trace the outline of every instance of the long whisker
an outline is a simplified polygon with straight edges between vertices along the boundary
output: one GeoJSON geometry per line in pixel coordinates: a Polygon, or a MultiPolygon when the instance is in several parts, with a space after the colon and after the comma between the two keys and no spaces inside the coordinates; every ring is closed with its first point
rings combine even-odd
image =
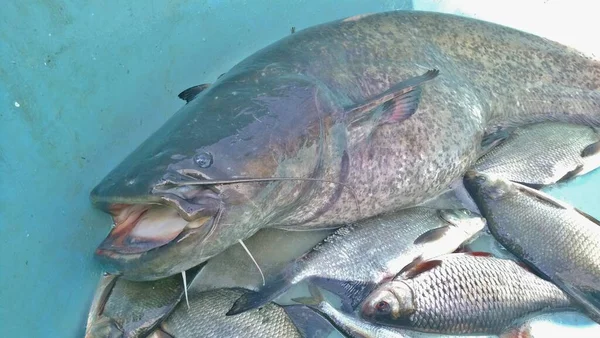
{"type": "Polygon", "coordinates": [[[361,214],[360,209],[360,205],[357,197],[352,187],[347,184],[341,182],[330,180],[314,178],[281,177],[270,177],[266,178],[238,178],[219,180],[196,180],[184,181],[173,183],[180,186],[207,185],[221,185],[243,183],[263,182],[278,181],[312,181],[328,183],[341,185],[347,189],[355,201],[357,209],[359,214],[361,214]]]}
{"type": "Polygon", "coordinates": [[[260,267],[257,262],[252,255],[249,250],[241,239],[238,240],[238,241],[245,250],[252,260],[257,268],[261,276],[262,280],[262,284],[264,287],[266,283],[264,275],[260,267]]]}
{"type": "Polygon", "coordinates": [[[182,274],[184,290],[186,302],[188,310],[190,309],[188,294],[187,285],[186,275],[186,271],[185,270],[181,272],[182,274]]]}

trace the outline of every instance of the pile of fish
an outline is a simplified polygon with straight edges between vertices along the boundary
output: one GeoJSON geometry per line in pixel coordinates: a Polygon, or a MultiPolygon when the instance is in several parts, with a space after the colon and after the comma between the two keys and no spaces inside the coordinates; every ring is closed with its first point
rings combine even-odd
{"type": "Polygon", "coordinates": [[[107,271],[100,281],[88,317],[85,337],[326,337],[336,332],[349,337],[533,337],[532,328],[557,314],[579,316],[593,325],[600,322],[600,222],[590,215],[543,192],[542,188],[565,183],[600,167],[600,63],[560,44],[506,27],[477,20],[439,13],[395,11],[348,18],[301,30],[253,54],[212,83],[191,87],[179,95],[187,104],[109,174],[92,192],[92,203],[113,215],[114,227],[96,252],[107,271]]]}

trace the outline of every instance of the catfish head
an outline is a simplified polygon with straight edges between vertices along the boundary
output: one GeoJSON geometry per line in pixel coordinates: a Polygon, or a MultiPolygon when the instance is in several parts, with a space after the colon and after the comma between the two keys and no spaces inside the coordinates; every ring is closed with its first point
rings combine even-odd
{"type": "Polygon", "coordinates": [[[154,280],[179,273],[205,261],[270,224],[283,222],[318,193],[325,173],[324,166],[328,125],[331,121],[330,112],[336,109],[313,82],[299,76],[282,76],[283,70],[274,66],[249,71],[242,63],[212,85],[196,86],[179,95],[189,102],[101,181],[91,192],[92,203],[112,215],[115,224],[108,236],[97,248],[96,254],[104,263],[109,272],[131,280],[154,280]]]}

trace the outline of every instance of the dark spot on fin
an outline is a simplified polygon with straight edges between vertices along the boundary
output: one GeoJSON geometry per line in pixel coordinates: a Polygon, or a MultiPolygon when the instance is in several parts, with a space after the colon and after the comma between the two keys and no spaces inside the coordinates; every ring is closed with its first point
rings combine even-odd
{"type": "Polygon", "coordinates": [[[584,167],[583,165],[578,165],[576,168],[568,172],[556,182],[559,183],[563,183],[575,177],[580,173],[583,171],[584,167]]]}
{"type": "Polygon", "coordinates": [[[443,226],[443,227],[432,229],[420,235],[414,242],[415,245],[420,244],[437,241],[438,240],[444,237],[449,230],[451,228],[448,226],[443,226]]]}
{"type": "Polygon", "coordinates": [[[439,70],[428,70],[424,75],[414,77],[394,85],[383,93],[369,99],[364,103],[348,108],[345,114],[348,118],[349,125],[351,126],[366,120],[375,120],[376,125],[388,123],[397,123],[407,119],[416,112],[420,100],[421,90],[419,87],[425,82],[433,79],[438,76],[439,70]]]}
{"type": "Polygon", "coordinates": [[[600,221],[594,217],[588,214],[577,208],[574,208],[574,210],[590,221],[596,224],[596,225],[600,225],[600,221]]]}
{"type": "Polygon", "coordinates": [[[195,86],[194,86],[187,89],[181,92],[178,96],[180,99],[184,100],[188,103],[194,99],[197,95],[210,86],[210,84],[203,84],[195,86]]]}
{"type": "Polygon", "coordinates": [[[284,306],[284,310],[298,330],[303,338],[316,338],[327,337],[331,332],[335,330],[334,325],[324,316],[316,310],[304,305],[289,305],[284,306]]]}
{"type": "Polygon", "coordinates": [[[466,252],[465,254],[467,255],[479,257],[494,257],[493,254],[489,253],[490,252],[475,251],[473,252],[466,252]]]}
{"type": "Polygon", "coordinates": [[[583,157],[593,156],[598,154],[599,152],[600,154],[600,142],[595,142],[597,143],[593,143],[587,146],[582,150],[581,155],[583,157]]]}
{"type": "Polygon", "coordinates": [[[420,262],[422,263],[417,264],[409,270],[403,275],[403,278],[407,279],[411,279],[421,274],[422,273],[429,271],[441,265],[443,261],[439,260],[437,260],[433,259],[435,260],[431,260],[420,262]]]}
{"type": "Polygon", "coordinates": [[[505,128],[500,128],[496,131],[485,135],[482,140],[481,145],[481,151],[480,156],[481,156],[488,152],[492,149],[499,145],[509,138],[512,133],[516,128],[514,127],[509,127],[505,128]]]}

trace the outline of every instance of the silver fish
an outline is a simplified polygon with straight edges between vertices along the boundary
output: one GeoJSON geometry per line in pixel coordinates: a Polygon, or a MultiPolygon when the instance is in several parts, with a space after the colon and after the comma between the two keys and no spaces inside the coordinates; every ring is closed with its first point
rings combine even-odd
{"type": "Polygon", "coordinates": [[[438,195],[475,163],[479,155],[485,130],[551,120],[600,126],[600,63],[566,46],[504,26],[456,15],[413,11],[394,11],[342,19],[295,32],[247,57],[210,85],[193,87],[180,95],[188,102],[101,181],[90,194],[95,206],[113,214],[116,226],[95,252],[109,271],[133,280],[152,280],[179,273],[205,261],[266,227],[300,230],[330,228],[411,207],[438,195]]]}
{"type": "Polygon", "coordinates": [[[540,187],[566,181],[571,178],[586,174],[600,166],[600,135],[595,128],[581,125],[553,122],[546,122],[532,124],[517,128],[512,128],[512,131],[502,130],[488,136],[487,142],[498,143],[487,153],[476,162],[472,169],[478,172],[499,175],[507,179],[531,186],[540,187]]]}
{"type": "MultiPolygon", "coordinates": [[[[356,338],[439,338],[439,335],[379,325],[360,319],[354,315],[342,312],[337,309],[324,299],[317,287],[313,285],[309,285],[311,297],[303,297],[295,298],[294,300],[313,310],[328,321],[340,332],[344,334],[344,336],[356,338]]],[[[306,323],[296,323],[300,325],[310,326],[320,319],[313,317],[307,316],[311,321],[306,323]]],[[[480,336],[473,336],[473,338],[480,338],[495,337],[486,335],[480,336]]],[[[448,335],[443,338],[459,338],[459,336],[448,335]]],[[[286,308],[291,312],[293,305],[286,308]]],[[[299,308],[295,312],[299,312],[303,310],[299,308]]]]}
{"type": "MultiPolygon", "coordinates": [[[[184,285],[181,274],[156,281],[138,282],[126,280],[116,276],[106,274],[101,277],[89,312],[85,338],[124,337],[122,338],[144,337],[150,333],[158,324],[170,314],[183,297],[184,293],[184,285]]],[[[199,267],[186,272],[188,284],[196,277],[199,267]]]]}
{"type": "Polygon", "coordinates": [[[490,174],[483,174],[470,171],[465,176],[465,186],[470,192],[482,213],[488,221],[488,227],[496,239],[512,253],[540,273],[555,283],[578,302],[593,320],[600,322],[600,222],[591,216],[575,208],[544,193],[490,174]]]}
{"type": "Polygon", "coordinates": [[[245,292],[243,289],[215,289],[210,291],[200,292],[191,292],[190,297],[190,308],[188,309],[184,303],[179,304],[173,312],[150,337],[156,338],[161,337],[185,338],[208,337],[231,337],[298,338],[303,337],[282,307],[274,303],[270,303],[261,308],[233,317],[224,316],[227,310],[235,300],[245,292]]]}
{"type": "Polygon", "coordinates": [[[542,279],[511,260],[471,254],[458,253],[446,255],[422,263],[391,281],[382,284],[365,299],[361,306],[361,316],[366,320],[385,325],[408,328],[424,332],[451,334],[500,334],[505,331],[519,319],[537,313],[573,308],[569,297],[551,282],[542,279]]]}
{"type": "Polygon", "coordinates": [[[304,281],[317,284],[341,297],[345,311],[353,309],[372,288],[386,278],[390,278],[405,267],[425,259],[452,252],[464,243],[474,237],[485,225],[485,220],[465,209],[433,209],[418,207],[404,210],[396,213],[379,216],[340,229],[326,239],[312,250],[289,265],[278,275],[268,281],[266,285],[257,292],[248,292],[236,302],[228,314],[233,315],[262,305],[274,299],[292,286],[304,281]]]}

